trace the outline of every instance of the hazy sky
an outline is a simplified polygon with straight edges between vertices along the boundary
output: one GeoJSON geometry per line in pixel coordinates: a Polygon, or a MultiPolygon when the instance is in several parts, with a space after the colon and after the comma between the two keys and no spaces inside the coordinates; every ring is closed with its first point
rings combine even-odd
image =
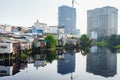
{"type": "MultiPolygon", "coordinates": [[[[71,0],[0,0],[0,24],[7,24],[21,26],[25,26],[27,27],[32,26],[37,19],[42,23],[46,23],[49,25],[47,26],[53,25],[57,25],[58,23],[58,7],[62,5],[72,6],[71,2],[73,1],[71,0]]],[[[87,10],[93,9],[96,8],[100,8],[104,6],[112,6],[118,8],[116,9],[120,9],[120,0],[76,0],[75,8],[77,9],[77,28],[81,30],[81,33],[86,33],[87,23],[87,10]]],[[[120,15],[120,10],[118,14],[118,15],[120,19],[119,13],[120,15]]],[[[120,27],[120,25],[117,26],[120,27]]],[[[119,30],[120,32],[120,29],[119,30]]]]}

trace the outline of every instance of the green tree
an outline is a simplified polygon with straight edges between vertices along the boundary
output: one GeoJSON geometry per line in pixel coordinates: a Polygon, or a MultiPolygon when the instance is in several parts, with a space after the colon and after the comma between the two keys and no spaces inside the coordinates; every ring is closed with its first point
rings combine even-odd
{"type": "Polygon", "coordinates": [[[48,34],[45,39],[46,41],[47,39],[47,45],[46,43],[47,47],[48,48],[55,48],[57,44],[57,40],[54,35],[50,34],[48,34]]]}
{"type": "Polygon", "coordinates": [[[118,44],[117,41],[117,35],[111,35],[108,40],[109,43],[108,46],[112,46],[112,47],[117,45],[118,44]]]}
{"type": "Polygon", "coordinates": [[[87,55],[85,54],[89,53],[90,41],[89,37],[85,34],[83,34],[80,39],[80,43],[81,47],[80,46],[82,56],[83,55],[87,55]]]}
{"type": "Polygon", "coordinates": [[[116,53],[119,48],[118,46],[120,45],[120,36],[115,35],[111,35],[108,40],[108,43],[107,47],[114,53],[116,53]]]}
{"type": "Polygon", "coordinates": [[[83,34],[80,39],[80,44],[82,47],[86,47],[90,46],[90,41],[89,37],[85,34],[83,34]]]}
{"type": "MultiPolygon", "coordinates": [[[[120,47],[120,35],[112,34],[112,35],[99,38],[97,44],[100,43],[101,46],[101,42],[105,42],[105,46],[111,50],[113,54],[114,53],[115,53],[120,49],[119,45],[120,47]]],[[[96,43],[96,42],[95,41],[95,43],[96,43]]],[[[98,46],[99,46],[99,45],[98,44],[98,46]]]]}

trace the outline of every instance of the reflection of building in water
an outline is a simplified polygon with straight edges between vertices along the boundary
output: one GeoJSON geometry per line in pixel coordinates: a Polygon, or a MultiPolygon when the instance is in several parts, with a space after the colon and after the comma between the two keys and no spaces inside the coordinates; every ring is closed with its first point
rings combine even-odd
{"type": "Polygon", "coordinates": [[[26,62],[22,62],[18,64],[20,64],[20,69],[21,69],[25,70],[23,69],[27,68],[27,66],[28,66],[26,62]]]}
{"type": "Polygon", "coordinates": [[[22,63],[20,60],[16,59],[14,60],[8,60],[0,61],[0,77],[3,76],[11,76],[16,74],[21,71],[19,70],[21,69],[25,69],[27,67],[27,63],[22,61],[22,63]]]}
{"type": "Polygon", "coordinates": [[[12,70],[14,69],[10,66],[0,66],[0,76],[8,76],[12,75],[12,70]]]}
{"type": "Polygon", "coordinates": [[[64,49],[59,49],[61,50],[56,50],[56,54],[58,54],[58,59],[64,59],[64,49]]]}
{"type": "Polygon", "coordinates": [[[117,72],[116,73],[117,61],[117,54],[115,53],[111,53],[109,49],[103,48],[92,47],[91,51],[87,56],[87,72],[94,73],[92,74],[100,75],[105,77],[109,77],[114,76],[117,72]]]}
{"type": "Polygon", "coordinates": [[[46,61],[44,60],[35,60],[34,64],[34,68],[35,66],[37,70],[38,68],[39,67],[43,67],[47,65],[46,61]]]}
{"type": "Polygon", "coordinates": [[[57,72],[63,75],[70,73],[75,72],[75,54],[71,55],[73,54],[64,54],[64,59],[59,59],[58,62],[57,68],[57,72]]]}
{"type": "Polygon", "coordinates": [[[41,54],[36,54],[33,56],[34,60],[42,60],[46,59],[46,54],[40,53],[41,54]]]}
{"type": "Polygon", "coordinates": [[[33,58],[34,62],[34,68],[35,66],[37,70],[39,68],[37,67],[42,67],[46,66],[46,63],[47,65],[45,58],[46,60],[46,54],[41,53],[39,54],[35,54],[34,56],[34,60],[33,58]]]}
{"type": "Polygon", "coordinates": [[[19,64],[13,63],[12,66],[8,66],[0,65],[0,77],[3,76],[10,76],[15,74],[19,72],[20,69],[18,65],[19,64]]]}

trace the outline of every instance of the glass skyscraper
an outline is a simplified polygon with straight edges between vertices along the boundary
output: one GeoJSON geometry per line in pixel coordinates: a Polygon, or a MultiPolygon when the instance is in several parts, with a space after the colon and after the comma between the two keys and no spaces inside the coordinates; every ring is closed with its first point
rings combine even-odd
{"type": "Polygon", "coordinates": [[[68,34],[75,34],[76,26],[76,9],[71,7],[65,6],[60,6],[58,10],[58,25],[60,26],[64,26],[65,28],[65,33],[68,34]]]}

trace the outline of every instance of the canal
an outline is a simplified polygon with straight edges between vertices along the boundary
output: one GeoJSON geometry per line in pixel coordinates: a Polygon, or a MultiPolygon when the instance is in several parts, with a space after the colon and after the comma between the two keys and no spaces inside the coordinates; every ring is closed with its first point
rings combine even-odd
{"type": "Polygon", "coordinates": [[[65,51],[61,50],[56,51],[56,53],[52,54],[54,53],[39,54],[29,55],[26,61],[17,60],[11,61],[12,60],[7,60],[0,62],[0,80],[120,80],[120,54],[115,53],[111,53],[110,49],[102,48],[92,47],[94,48],[91,48],[89,53],[86,55],[82,55],[79,51],[73,50],[75,51],[65,51]]]}

